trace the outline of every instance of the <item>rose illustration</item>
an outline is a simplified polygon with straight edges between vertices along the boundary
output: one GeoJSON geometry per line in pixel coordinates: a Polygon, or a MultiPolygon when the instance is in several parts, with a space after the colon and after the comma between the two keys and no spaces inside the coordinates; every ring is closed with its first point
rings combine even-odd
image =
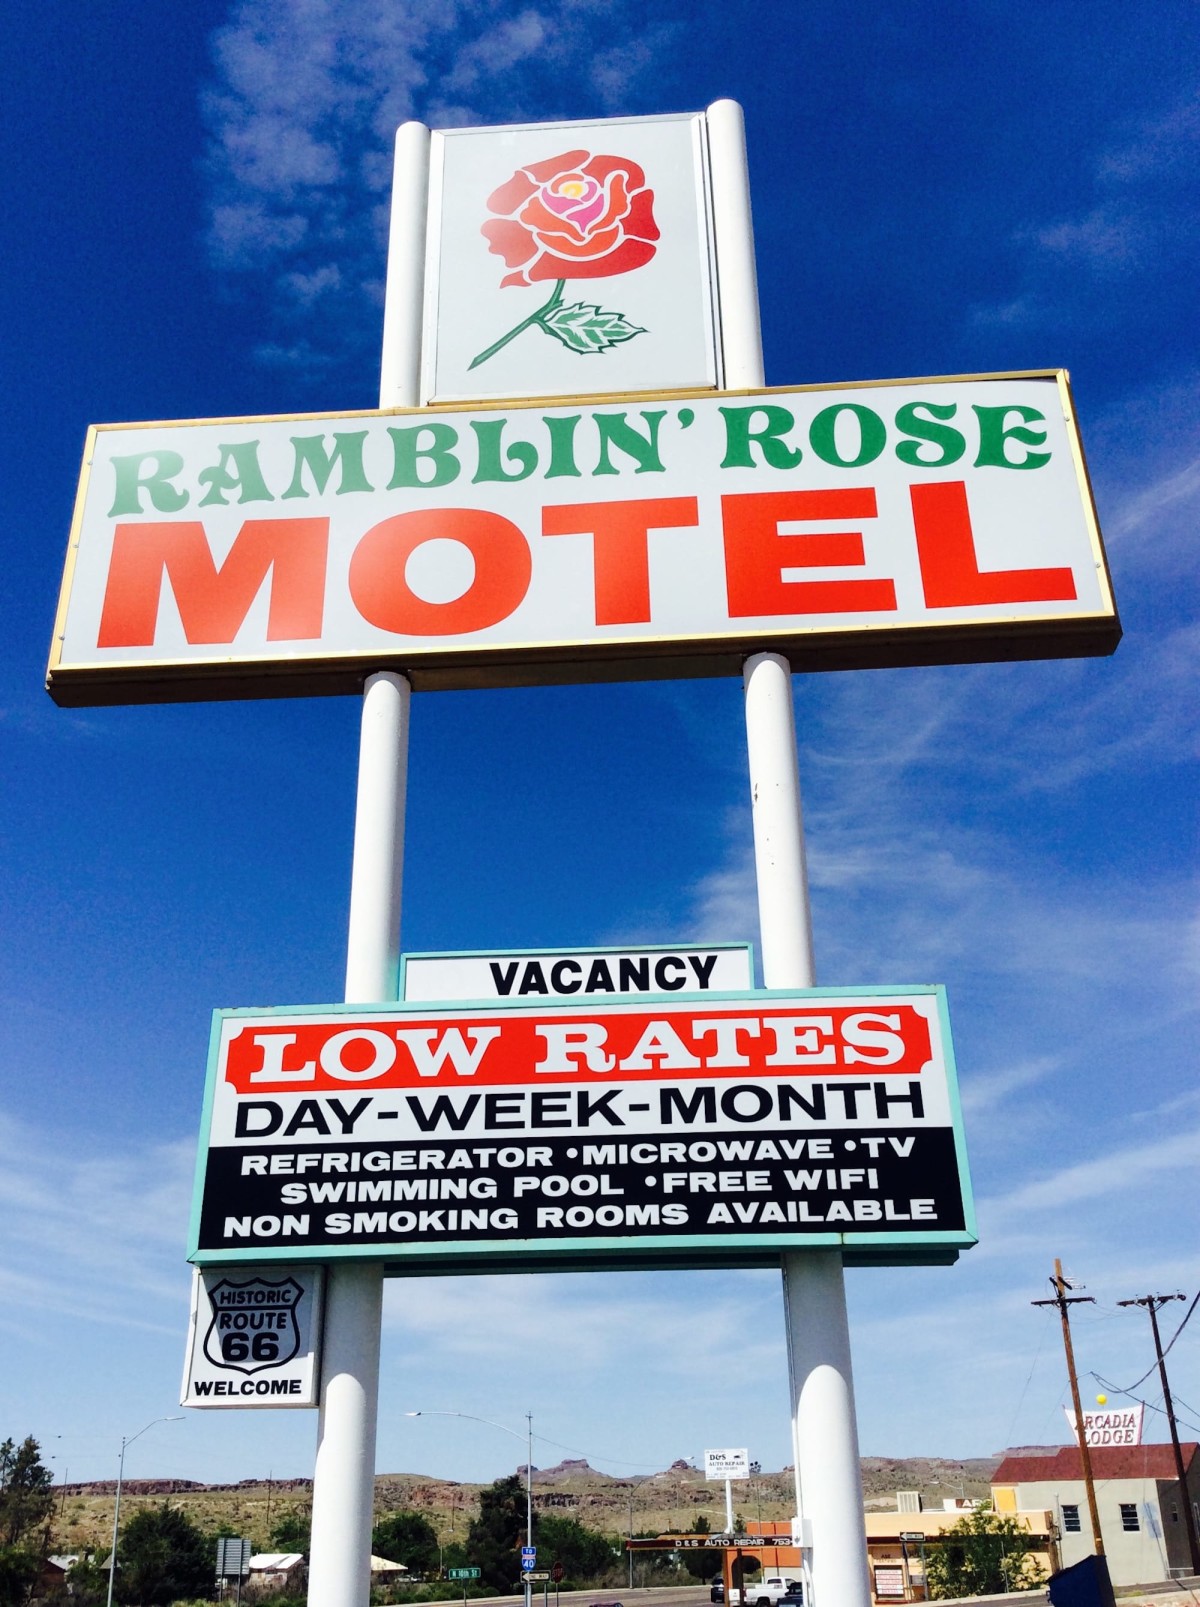
{"type": "Polygon", "coordinates": [[[585,303],[562,305],[565,280],[615,276],[646,264],[654,257],[659,232],[653,216],[653,191],[647,187],[643,168],[628,158],[574,150],[521,168],[488,198],[487,206],[495,216],[481,226],[490,248],[513,271],[502,277],[501,286],[530,286],[538,281],[554,281],[554,290],[546,303],[473,360],[472,369],[489,358],[520,333],[536,324],[579,355],[601,352],[644,332],[622,316],[585,303]]]}

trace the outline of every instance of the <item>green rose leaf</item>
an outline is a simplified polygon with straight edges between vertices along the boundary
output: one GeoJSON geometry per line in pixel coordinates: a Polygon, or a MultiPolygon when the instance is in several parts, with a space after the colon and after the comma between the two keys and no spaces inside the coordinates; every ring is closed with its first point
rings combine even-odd
{"type": "Polygon", "coordinates": [[[630,323],[622,314],[605,311],[594,305],[578,303],[567,306],[556,306],[539,319],[541,326],[571,350],[581,354],[604,351],[647,331],[630,323]]]}

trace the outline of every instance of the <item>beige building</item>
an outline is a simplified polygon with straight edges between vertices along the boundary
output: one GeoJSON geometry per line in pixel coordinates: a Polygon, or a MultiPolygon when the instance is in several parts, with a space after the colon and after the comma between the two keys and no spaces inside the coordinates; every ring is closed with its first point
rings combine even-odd
{"type": "MultiPolygon", "coordinates": [[[[1148,1444],[1139,1446],[1092,1448],[1090,1455],[1102,1539],[1114,1586],[1147,1584],[1191,1573],[1185,1520],[1172,1447],[1168,1444],[1148,1444]]],[[[1076,1445],[1005,1457],[992,1479],[993,1504],[998,1512],[1015,1513],[1043,1507],[1054,1516],[1064,1568],[1094,1552],[1080,1450],[1076,1445]]],[[[1196,1512],[1200,1506],[1200,1447],[1190,1442],[1182,1447],[1189,1497],[1196,1512]]]]}

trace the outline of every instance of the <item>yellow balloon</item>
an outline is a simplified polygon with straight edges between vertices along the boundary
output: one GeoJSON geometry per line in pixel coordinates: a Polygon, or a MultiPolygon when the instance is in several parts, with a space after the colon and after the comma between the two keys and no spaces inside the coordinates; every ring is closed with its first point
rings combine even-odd
{"type": "Polygon", "coordinates": [[[1108,1399],[1106,1395],[1102,1394],[1096,1396],[1097,1405],[1098,1404],[1102,1406],[1106,1404],[1108,1399]]]}

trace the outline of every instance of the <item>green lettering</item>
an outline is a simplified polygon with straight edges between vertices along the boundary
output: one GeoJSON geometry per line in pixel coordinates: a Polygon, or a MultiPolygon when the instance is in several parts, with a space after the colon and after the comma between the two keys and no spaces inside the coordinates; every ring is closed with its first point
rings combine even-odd
{"type": "Polygon", "coordinates": [[[457,432],[452,426],[439,421],[406,428],[387,427],[392,438],[394,458],[393,475],[387,489],[424,486],[437,487],[453,482],[459,474],[460,465],[452,450],[457,443],[457,432]],[[427,478],[421,478],[420,467],[422,459],[432,467],[432,474],[427,478]],[[419,445],[421,436],[432,437],[431,445],[419,445]]]}
{"type": "Polygon", "coordinates": [[[217,466],[201,471],[197,476],[198,484],[209,487],[207,493],[200,499],[199,506],[227,505],[226,491],[239,490],[238,504],[275,499],[265,483],[258,459],[258,441],[219,445],[219,460],[217,466]],[[231,460],[234,466],[232,473],[228,466],[231,460]]]}
{"type": "Polygon", "coordinates": [[[112,457],[115,482],[115,496],[109,517],[142,513],[141,490],[148,491],[154,509],[161,512],[176,512],[183,508],[189,500],[188,494],[168,482],[183,471],[184,463],[182,455],[174,451],[162,450],[112,457]],[[141,470],[146,463],[154,463],[153,472],[143,476],[141,470]]]}
{"type": "Polygon", "coordinates": [[[815,454],[825,463],[842,467],[859,467],[874,461],[882,452],[886,444],[886,427],[878,415],[866,407],[851,403],[838,403],[824,409],[813,418],[809,431],[809,440],[815,454]],[[843,457],[839,451],[836,437],[839,417],[844,414],[854,415],[858,433],[858,449],[853,457],[843,457]]]}
{"type": "Polygon", "coordinates": [[[773,468],[788,469],[800,463],[802,455],[801,449],[789,447],[781,438],[794,427],[794,416],[781,406],[766,404],[749,407],[719,407],[725,420],[726,452],[721,467],[757,467],[751,448],[756,444],[762,455],[762,460],[773,468]],[[750,430],[751,420],[761,416],[767,421],[761,430],[750,430]]]}
{"type": "Polygon", "coordinates": [[[646,422],[648,435],[644,436],[628,423],[624,412],[609,415],[597,413],[592,415],[599,434],[599,459],[593,475],[616,474],[620,471],[612,463],[609,456],[610,444],[634,459],[637,464],[636,472],[666,472],[658,454],[658,431],[666,410],[648,412],[643,410],[640,415],[646,422]]]}
{"type": "Polygon", "coordinates": [[[1005,445],[1010,439],[1030,447],[1045,444],[1047,432],[1028,429],[1024,426],[1037,421],[1044,424],[1046,416],[1035,409],[1014,404],[1009,406],[973,406],[980,428],[980,444],[975,466],[988,466],[1022,470],[1036,469],[1050,461],[1051,454],[1029,451],[1019,460],[1009,459],[1005,445]],[[1011,414],[1017,414],[1023,423],[1006,426],[1006,421],[1011,414]]]}
{"type": "Polygon", "coordinates": [[[372,490],[364,469],[362,449],[368,433],[364,430],[359,432],[333,433],[334,447],[331,453],[326,448],[324,435],[291,438],[294,454],[294,475],[288,488],[283,494],[284,499],[308,496],[303,483],[303,470],[308,467],[318,496],[324,494],[335,463],[340,464],[341,474],[336,494],[372,490]]]}
{"type": "Polygon", "coordinates": [[[896,414],[896,426],[912,439],[897,443],[895,454],[901,461],[914,466],[939,467],[954,463],[963,455],[966,445],[965,438],[959,430],[934,420],[948,420],[956,414],[956,403],[940,404],[929,402],[917,402],[903,405],[896,414]],[[929,445],[937,449],[937,455],[929,456],[925,450],[929,445]]]}
{"type": "Polygon", "coordinates": [[[506,472],[501,454],[502,435],[508,420],[501,418],[484,422],[472,421],[471,426],[478,439],[478,464],[472,483],[495,481],[507,482],[523,480],[533,473],[538,464],[538,452],[531,443],[524,441],[511,442],[504,451],[504,456],[514,467],[514,472],[506,472]]]}
{"type": "Polygon", "coordinates": [[[581,474],[574,457],[574,438],[575,430],[580,421],[581,414],[565,417],[546,416],[543,420],[550,434],[551,455],[545,478],[576,476],[581,474]]]}

